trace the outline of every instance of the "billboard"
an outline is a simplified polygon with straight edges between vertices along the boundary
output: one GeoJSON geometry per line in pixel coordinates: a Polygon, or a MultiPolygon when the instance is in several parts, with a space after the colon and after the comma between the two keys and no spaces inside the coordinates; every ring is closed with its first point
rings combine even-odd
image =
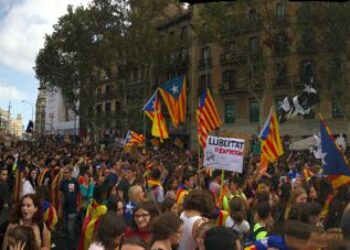
{"type": "Polygon", "coordinates": [[[61,88],[57,87],[53,87],[53,88],[47,91],[46,95],[45,118],[45,134],[49,134],[53,132],[66,135],[70,135],[74,134],[74,122],[76,125],[75,129],[77,135],[78,134],[79,128],[79,116],[75,116],[74,111],[68,107],[65,102],[63,97],[61,88]]]}

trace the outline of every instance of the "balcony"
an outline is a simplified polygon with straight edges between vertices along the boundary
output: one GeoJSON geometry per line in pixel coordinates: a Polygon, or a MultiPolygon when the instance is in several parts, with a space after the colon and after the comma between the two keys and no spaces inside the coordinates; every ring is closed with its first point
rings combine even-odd
{"type": "Polygon", "coordinates": [[[257,91],[260,91],[262,88],[262,80],[256,79],[254,84],[250,84],[252,83],[252,79],[247,77],[248,78],[244,78],[237,80],[233,86],[226,83],[221,84],[219,88],[219,94],[223,96],[236,94],[240,93],[244,93],[248,92],[247,87],[249,83],[253,89],[257,91]]]}
{"type": "Polygon", "coordinates": [[[227,37],[231,37],[235,35],[247,33],[260,31],[262,28],[262,22],[261,18],[258,14],[255,16],[250,16],[245,14],[243,15],[236,15],[225,25],[224,32],[225,32],[227,37]]]}
{"type": "Polygon", "coordinates": [[[170,61],[168,63],[168,69],[171,70],[177,70],[188,69],[190,65],[190,59],[188,55],[184,58],[177,58],[176,60],[170,61]]]}
{"type": "Polygon", "coordinates": [[[203,70],[207,68],[205,67],[211,68],[212,66],[212,58],[210,57],[206,57],[208,58],[203,58],[199,60],[198,64],[198,68],[199,70],[203,70]]]}
{"type": "Polygon", "coordinates": [[[299,54],[313,54],[318,52],[317,47],[315,42],[305,41],[303,42],[298,46],[297,51],[299,54]]]}
{"type": "Polygon", "coordinates": [[[239,63],[243,63],[247,61],[247,52],[241,51],[229,51],[231,52],[222,53],[220,56],[220,62],[222,65],[239,63]]]}

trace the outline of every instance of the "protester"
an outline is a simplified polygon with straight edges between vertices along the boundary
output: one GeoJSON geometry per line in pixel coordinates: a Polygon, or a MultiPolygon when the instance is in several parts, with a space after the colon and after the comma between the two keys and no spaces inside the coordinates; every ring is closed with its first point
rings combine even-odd
{"type": "Polygon", "coordinates": [[[118,249],[124,234],[124,230],[126,229],[126,225],[124,221],[123,217],[119,216],[113,212],[109,212],[102,216],[100,220],[92,242],[88,249],[91,250],[111,250],[118,249]]]}
{"type": "Polygon", "coordinates": [[[206,232],[204,240],[205,250],[238,250],[242,249],[242,247],[238,234],[234,233],[234,231],[224,227],[213,227],[206,232]]]}
{"type": "Polygon", "coordinates": [[[117,194],[109,196],[109,197],[107,205],[107,209],[108,211],[112,211],[117,213],[117,215],[124,216],[124,212],[125,206],[123,201],[119,198],[117,194]]]}
{"type": "Polygon", "coordinates": [[[152,234],[151,227],[151,223],[158,215],[159,217],[159,211],[156,204],[154,202],[150,201],[145,201],[147,202],[142,202],[138,204],[135,208],[133,213],[133,217],[131,227],[127,228],[125,232],[126,237],[128,238],[137,237],[143,240],[143,241],[150,242],[152,234]]]}
{"type": "Polygon", "coordinates": [[[75,248],[78,241],[78,234],[79,234],[76,230],[75,226],[77,222],[78,217],[78,213],[80,209],[78,206],[79,184],[77,180],[72,177],[73,168],[70,166],[66,166],[63,170],[63,179],[60,184],[59,189],[59,208],[58,213],[60,217],[63,217],[65,229],[67,234],[68,247],[69,245],[73,249],[75,248]]]}
{"type": "Polygon", "coordinates": [[[243,237],[248,235],[250,231],[250,226],[247,220],[246,219],[246,207],[245,202],[242,198],[238,197],[233,197],[230,201],[230,215],[228,219],[226,220],[225,227],[229,228],[236,231],[239,235],[243,237]]]}
{"type": "Polygon", "coordinates": [[[178,245],[183,233],[183,228],[181,219],[173,212],[166,212],[154,220],[153,227],[153,231],[152,229],[153,234],[152,239],[151,250],[172,250],[173,247],[178,245]]]}
{"type": "Polygon", "coordinates": [[[11,230],[18,225],[30,227],[33,230],[36,243],[42,250],[50,249],[51,245],[51,234],[45,223],[43,221],[41,211],[41,206],[39,198],[34,194],[28,194],[23,196],[21,200],[13,214],[6,232],[3,243],[3,250],[6,250],[9,245],[8,235],[11,230]]]}
{"type": "Polygon", "coordinates": [[[37,168],[33,167],[31,169],[30,167],[29,173],[27,177],[23,183],[22,190],[22,194],[21,192],[22,197],[28,194],[35,194],[36,192],[37,184],[37,180],[38,172],[37,168]]]}
{"type": "Polygon", "coordinates": [[[169,197],[165,198],[165,199],[161,205],[160,209],[162,213],[164,213],[170,211],[178,215],[179,213],[179,212],[178,206],[175,199],[169,197]]]}
{"type": "Polygon", "coordinates": [[[123,242],[122,246],[121,246],[120,250],[148,250],[150,249],[147,243],[146,243],[138,238],[130,238],[123,242]]]}
{"type": "Polygon", "coordinates": [[[35,236],[32,228],[27,226],[18,226],[20,225],[10,228],[7,235],[8,239],[8,246],[10,250],[38,250],[40,249],[35,239],[35,236]]]}
{"type": "Polygon", "coordinates": [[[180,216],[183,222],[183,228],[184,232],[180,242],[179,249],[180,250],[194,249],[196,245],[195,243],[194,236],[196,234],[196,230],[199,228],[202,223],[207,221],[206,217],[209,217],[213,215],[215,210],[215,205],[213,201],[212,197],[208,192],[199,190],[194,190],[185,198],[183,206],[184,210],[180,216]]]}

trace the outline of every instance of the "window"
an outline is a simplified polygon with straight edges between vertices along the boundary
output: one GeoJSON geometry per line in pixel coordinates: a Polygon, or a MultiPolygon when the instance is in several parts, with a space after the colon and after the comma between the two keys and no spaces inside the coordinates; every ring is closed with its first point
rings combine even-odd
{"type": "Polygon", "coordinates": [[[236,106],[234,101],[230,100],[225,102],[225,122],[226,124],[230,124],[235,122],[236,106]]]}
{"type": "Polygon", "coordinates": [[[101,114],[102,112],[102,105],[98,105],[97,104],[96,109],[97,114],[101,114]]]}
{"type": "Polygon", "coordinates": [[[276,80],[275,84],[277,85],[281,85],[286,84],[287,78],[287,69],[286,64],[285,62],[281,62],[276,64],[276,80]]]}
{"type": "Polygon", "coordinates": [[[276,16],[278,21],[284,20],[286,16],[286,5],[281,3],[280,3],[276,5],[276,16]]]}
{"type": "Polygon", "coordinates": [[[308,84],[308,85],[314,82],[315,80],[315,62],[311,60],[305,60],[300,62],[300,80],[302,84],[308,84]]]}
{"type": "Polygon", "coordinates": [[[275,45],[275,50],[276,54],[279,54],[287,52],[287,37],[285,33],[281,33],[276,36],[275,45]]]}
{"type": "Polygon", "coordinates": [[[180,38],[181,39],[183,40],[187,38],[187,28],[188,27],[185,26],[181,27],[180,38]]]}
{"type": "Polygon", "coordinates": [[[225,43],[225,45],[224,49],[225,53],[230,53],[234,52],[235,48],[235,46],[234,41],[230,41],[230,42],[225,43]]]}
{"type": "Polygon", "coordinates": [[[316,46],[316,41],[315,34],[313,30],[309,28],[305,29],[304,29],[302,33],[302,47],[305,49],[314,49],[316,46]]]}
{"type": "Polygon", "coordinates": [[[111,86],[110,85],[106,85],[105,90],[105,95],[108,96],[112,93],[110,93],[111,91],[111,86]]]}
{"type": "Polygon", "coordinates": [[[115,103],[115,110],[117,113],[120,112],[120,104],[117,100],[115,103]]]}
{"type": "Polygon", "coordinates": [[[106,103],[105,104],[105,112],[110,112],[111,110],[111,104],[112,103],[108,102],[106,103]]]}
{"type": "Polygon", "coordinates": [[[225,89],[234,89],[236,80],[236,75],[234,70],[224,70],[222,74],[222,82],[225,89]]]}
{"type": "Polygon", "coordinates": [[[250,122],[259,122],[259,106],[258,102],[254,99],[250,99],[252,100],[249,100],[249,104],[250,118],[250,122]]]}
{"type": "Polygon", "coordinates": [[[257,23],[258,19],[257,13],[256,9],[250,9],[249,12],[249,21],[252,25],[253,24],[257,23]]]}
{"type": "Polygon", "coordinates": [[[340,80],[341,78],[341,74],[342,70],[341,69],[341,61],[339,59],[335,58],[328,61],[328,78],[330,82],[335,82],[340,80]]]}
{"type": "Polygon", "coordinates": [[[206,78],[206,75],[201,75],[199,78],[199,94],[201,95],[203,91],[204,90],[208,88],[211,89],[211,74],[208,74],[206,78]]]}
{"type": "Polygon", "coordinates": [[[254,79],[256,79],[258,71],[257,73],[258,68],[257,70],[257,65],[253,64],[253,66],[252,64],[249,70],[249,78],[254,79]]]}
{"type": "Polygon", "coordinates": [[[259,46],[257,37],[251,37],[249,40],[249,46],[251,55],[257,55],[259,51],[259,46]]]}
{"type": "Polygon", "coordinates": [[[181,61],[183,62],[187,62],[188,55],[188,51],[187,48],[182,48],[181,53],[181,61]]]}
{"type": "Polygon", "coordinates": [[[337,102],[337,101],[333,99],[332,102],[332,117],[335,118],[343,118],[344,116],[342,110],[340,109],[339,102],[337,102]]]}
{"type": "Polygon", "coordinates": [[[175,54],[177,54],[176,51],[172,51],[171,53],[170,51],[170,58],[169,56],[170,62],[175,62],[176,58],[177,55],[175,54]]]}
{"type": "Polygon", "coordinates": [[[202,48],[201,53],[201,60],[204,65],[207,65],[205,64],[209,63],[210,57],[210,48],[208,47],[204,47],[206,48],[202,48]]]}

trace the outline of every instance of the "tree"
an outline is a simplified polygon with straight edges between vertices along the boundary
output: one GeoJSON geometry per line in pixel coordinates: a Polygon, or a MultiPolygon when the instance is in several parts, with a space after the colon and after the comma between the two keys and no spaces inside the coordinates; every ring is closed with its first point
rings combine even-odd
{"type": "Polygon", "coordinates": [[[314,36],[317,52],[320,54],[321,74],[323,86],[323,94],[322,98],[326,98],[336,103],[348,124],[348,139],[350,136],[350,92],[346,90],[349,89],[349,76],[347,73],[347,66],[349,65],[350,53],[349,41],[350,33],[350,18],[349,14],[350,8],[350,3],[336,3],[329,3],[303,3],[298,13],[300,32],[309,30],[314,36]]]}
{"type": "MultiPolygon", "coordinates": [[[[136,114],[141,115],[141,107],[137,106],[138,112],[127,103],[129,74],[131,70],[142,68],[145,72],[144,81],[149,87],[154,80],[154,75],[151,71],[159,73],[157,59],[163,51],[158,46],[158,40],[157,27],[163,19],[167,17],[166,6],[175,1],[158,0],[152,1],[145,1],[135,0],[131,1],[121,0],[94,0],[87,8],[79,7],[74,10],[70,5],[65,15],[61,17],[54,27],[54,31],[51,35],[47,35],[44,48],[39,51],[35,67],[37,78],[51,86],[58,86],[62,88],[65,99],[72,106],[74,110],[88,126],[94,130],[98,129],[98,119],[93,119],[95,100],[94,101],[96,82],[103,80],[108,81],[114,90],[115,97],[120,106],[120,111],[115,118],[122,122],[124,129],[130,125],[136,114]],[[78,99],[80,103],[79,111],[74,105],[78,99]]],[[[148,89],[140,98],[142,99],[150,93],[148,89]]],[[[145,85],[145,89],[150,88],[145,85]]]]}

